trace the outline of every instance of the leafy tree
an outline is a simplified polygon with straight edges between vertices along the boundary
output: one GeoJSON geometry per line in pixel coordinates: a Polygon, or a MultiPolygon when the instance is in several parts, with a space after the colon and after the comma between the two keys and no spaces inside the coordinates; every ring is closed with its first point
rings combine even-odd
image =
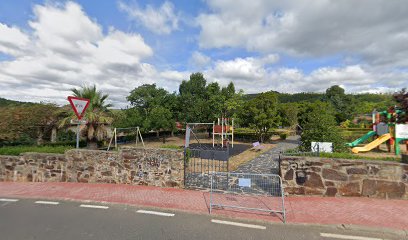
{"type": "MultiPolygon", "coordinates": [[[[113,105],[106,103],[106,101],[109,95],[97,90],[95,85],[91,86],[85,86],[79,89],[70,89],[75,97],[79,97],[89,99],[90,103],[85,113],[84,117],[87,121],[86,128],[87,144],[88,148],[94,149],[97,148],[97,142],[105,138],[107,129],[105,125],[113,123],[112,111],[108,108],[113,105]]],[[[71,120],[77,119],[72,110],[69,115],[69,116],[62,119],[59,126],[61,127],[69,125],[71,120]]]]}
{"type": "Polygon", "coordinates": [[[306,117],[301,138],[302,143],[300,147],[302,151],[311,151],[311,142],[333,142],[334,151],[339,152],[345,150],[345,142],[341,135],[340,131],[338,127],[334,116],[327,110],[326,105],[318,102],[316,102],[313,106],[312,104],[310,111],[306,113],[306,117]]]}
{"type": "Polygon", "coordinates": [[[278,114],[278,100],[276,94],[272,92],[266,92],[260,94],[254,99],[248,102],[248,103],[245,107],[245,112],[244,116],[247,120],[251,128],[255,129],[256,132],[261,142],[264,142],[266,136],[268,136],[269,129],[279,126],[281,121],[280,117],[278,114]]]}
{"type": "Polygon", "coordinates": [[[117,128],[128,128],[137,126],[142,127],[144,119],[145,114],[138,109],[136,108],[129,108],[127,109],[121,110],[116,112],[115,110],[114,115],[114,117],[113,126],[117,128]]]}
{"type": "MultiPolygon", "coordinates": [[[[166,108],[158,106],[156,106],[150,111],[148,116],[147,117],[144,122],[144,128],[146,129],[150,129],[158,132],[161,130],[173,130],[175,127],[175,122],[173,118],[172,119],[172,114],[170,110],[166,108]]],[[[165,143],[165,135],[163,135],[163,143],[165,143]]]]}
{"type": "Polygon", "coordinates": [[[293,128],[298,124],[298,115],[299,111],[298,108],[298,104],[294,103],[287,103],[283,104],[280,104],[279,110],[282,118],[282,122],[283,126],[287,126],[293,128]]]}
{"type": "Polygon", "coordinates": [[[58,107],[53,104],[11,104],[0,108],[2,119],[0,123],[0,145],[34,144],[33,143],[41,144],[44,139],[50,140],[52,129],[58,120],[58,107]]]}
{"type": "Polygon", "coordinates": [[[143,131],[148,131],[153,130],[157,132],[158,137],[160,130],[172,130],[174,129],[177,104],[177,97],[173,94],[169,94],[164,88],[159,88],[154,84],[145,84],[134,89],[127,98],[130,101],[133,108],[126,110],[126,118],[119,122],[120,124],[130,126],[141,126],[143,131]]]}
{"type": "Polygon", "coordinates": [[[405,88],[400,91],[394,94],[394,98],[401,110],[404,111],[404,115],[403,113],[402,116],[399,120],[399,122],[404,123],[408,122],[408,93],[406,89],[405,88]]]}
{"type": "Polygon", "coordinates": [[[131,91],[129,96],[127,98],[128,101],[130,101],[131,105],[137,109],[147,116],[152,109],[157,106],[162,106],[166,105],[166,98],[168,93],[165,89],[156,87],[156,84],[145,84],[138,87],[131,91]]]}
{"type": "Polygon", "coordinates": [[[350,95],[346,95],[344,89],[337,85],[334,85],[326,90],[326,100],[331,103],[334,107],[336,111],[335,117],[338,124],[348,119],[351,119],[353,115],[354,111],[353,105],[354,107],[353,99],[350,95]]]}
{"type": "Polygon", "coordinates": [[[179,120],[186,122],[208,122],[210,115],[209,111],[210,107],[207,101],[206,80],[202,73],[194,73],[190,75],[190,80],[183,80],[179,87],[179,95],[180,111],[179,120]]]}

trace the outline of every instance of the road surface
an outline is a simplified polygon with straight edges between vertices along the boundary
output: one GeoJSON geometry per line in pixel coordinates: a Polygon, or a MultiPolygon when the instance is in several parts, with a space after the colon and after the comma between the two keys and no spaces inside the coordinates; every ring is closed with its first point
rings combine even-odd
{"type": "Polygon", "coordinates": [[[28,240],[32,239],[49,240],[70,240],[79,239],[83,240],[94,239],[103,240],[107,239],[111,240],[166,239],[198,240],[203,239],[232,239],[236,240],[245,239],[296,240],[302,239],[309,240],[321,239],[326,240],[348,239],[363,240],[394,239],[406,239],[401,236],[396,236],[390,233],[370,232],[359,230],[346,230],[334,227],[327,227],[269,223],[253,221],[249,222],[241,219],[228,219],[213,215],[202,215],[159,209],[138,208],[134,206],[62,201],[43,201],[39,199],[22,199],[0,198],[0,240],[28,240]]]}

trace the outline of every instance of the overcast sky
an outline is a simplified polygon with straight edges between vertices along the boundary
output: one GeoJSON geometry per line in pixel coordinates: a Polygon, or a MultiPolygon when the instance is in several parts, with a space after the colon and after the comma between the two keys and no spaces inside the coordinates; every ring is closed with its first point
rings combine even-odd
{"type": "Polygon", "coordinates": [[[272,90],[283,92],[321,92],[335,84],[342,86],[350,93],[367,92],[391,92],[408,86],[408,0],[396,0],[292,0],[272,1],[268,0],[148,1],[103,0],[54,1],[0,0],[0,97],[24,101],[42,101],[66,104],[70,89],[93,84],[108,94],[115,107],[127,106],[126,97],[132,89],[145,83],[154,83],[170,91],[177,91],[179,83],[193,72],[203,72],[208,82],[217,81],[223,86],[232,80],[238,89],[243,89],[246,94],[272,90]]]}

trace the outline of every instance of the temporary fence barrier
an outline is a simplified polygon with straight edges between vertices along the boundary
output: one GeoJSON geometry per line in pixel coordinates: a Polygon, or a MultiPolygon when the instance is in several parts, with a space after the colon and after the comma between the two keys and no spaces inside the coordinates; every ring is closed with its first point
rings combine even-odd
{"type": "Polygon", "coordinates": [[[236,209],[249,210],[281,214],[283,223],[286,222],[286,218],[284,200],[284,189],[280,175],[273,174],[236,173],[226,172],[214,172],[210,174],[210,215],[213,209],[235,208],[236,209]]]}

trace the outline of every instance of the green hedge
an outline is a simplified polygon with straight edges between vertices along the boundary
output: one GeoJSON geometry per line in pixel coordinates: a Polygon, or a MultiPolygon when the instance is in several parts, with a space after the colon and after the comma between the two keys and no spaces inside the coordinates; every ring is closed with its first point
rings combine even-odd
{"type": "Polygon", "coordinates": [[[66,150],[73,149],[73,147],[71,146],[6,146],[4,147],[0,147],[0,155],[13,155],[17,156],[21,154],[22,153],[28,152],[49,153],[58,153],[63,154],[66,150]]]}

